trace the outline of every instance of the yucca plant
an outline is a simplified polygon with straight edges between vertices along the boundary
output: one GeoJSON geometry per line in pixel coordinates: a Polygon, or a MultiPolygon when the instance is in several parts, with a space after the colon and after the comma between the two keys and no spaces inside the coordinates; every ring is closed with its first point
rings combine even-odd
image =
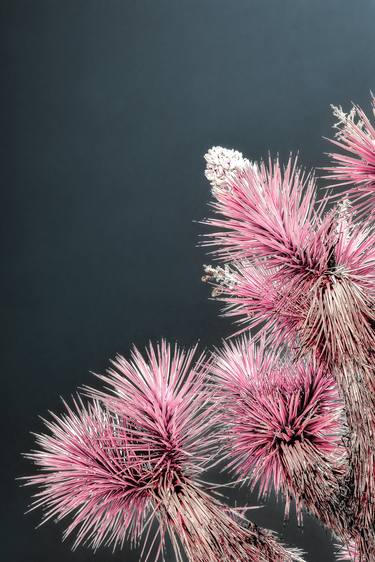
{"type": "Polygon", "coordinates": [[[303,560],[302,552],[282,545],[273,532],[259,528],[245,517],[246,508],[228,507],[214,485],[205,480],[205,473],[219,461],[224,461],[233,480],[259,487],[260,495],[266,497],[273,491],[285,498],[285,517],[289,516],[290,504],[294,500],[300,525],[304,508],[323,523],[339,544],[338,558],[366,562],[375,561],[375,357],[373,348],[375,319],[375,249],[374,216],[375,178],[375,130],[362,110],[356,107],[348,114],[335,107],[338,135],[331,141],[342,151],[331,155],[332,163],[326,176],[339,185],[339,195],[328,192],[318,200],[315,176],[302,171],[296,158],[290,157],[285,166],[271,157],[265,162],[253,163],[237,151],[214,146],[206,155],[206,176],[212,186],[214,216],[204,221],[212,230],[203,238],[217,264],[205,266],[204,280],[212,285],[212,295],[224,304],[224,313],[236,319],[235,339],[195,359],[196,349],[186,352],[165,342],[148,348],[144,356],[135,348],[129,360],[117,356],[107,374],[99,377],[105,384],[105,389],[84,388],[73,409],[66,405],[65,413],[45,422],[49,432],[35,437],[39,448],[28,455],[40,471],[26,478],[26,484],[39,486],[31,508],[43,507],[46,519],[72,518],[65,535],[75,532],[74,547],[81,543],[119,547],[128,539],[134,546],[143,543],[141,558],[163,560],[167,541],[172,545],[175,559],[201,562],[282,561],[303,560]]]}

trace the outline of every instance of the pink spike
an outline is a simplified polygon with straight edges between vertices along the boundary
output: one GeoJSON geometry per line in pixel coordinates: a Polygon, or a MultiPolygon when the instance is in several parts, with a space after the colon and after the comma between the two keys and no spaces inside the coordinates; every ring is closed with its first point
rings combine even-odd
{"type": "MultiPolygon", "coordinates": [[[[345,187],[340,194],[349,197],[359,214],[373,213],[375,205],[375,128],[361,108],[353,104],[351,112],[346,115],[341,108],[333,107],[335,116],[338,117],[338,122],[335,126],[337,130],[336,138],[329,141],[344,152],[330,153],[333,165],[324,169],[330,173],[325,178],[335,180],[336,184],[329,187],[345,187]]],[[[375,98],[372,97],[373,112],[375,116],[375,98]]]]}

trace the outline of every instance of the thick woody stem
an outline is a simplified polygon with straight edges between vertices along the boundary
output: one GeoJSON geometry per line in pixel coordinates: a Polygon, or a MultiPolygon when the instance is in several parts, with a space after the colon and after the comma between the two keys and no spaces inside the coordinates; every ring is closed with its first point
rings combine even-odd
{"type": "Polygon", "coordinates": [[[373,380],[375,369],[369,365],[360,365],[354,362],[345,364],[335,370],[336,379],[344,401],[348,428],[348,443],[349,469],[346,477],[347,487],[349,491],[346,501],[348,513],[352,515],[352,524],[356,532],[355,540],[359,562],[369,562],[375,559],[375,403],[374,384],[373,380]]]}
{"type": "Polygon", "coordinates": [[[313,458],[310,451],[306,454],[304,441],[295,443],[292,448],[287,445],[282,445],[285,462],[285,472],[287,479],[285,494],[295,498],[299,524],[303,521],[301,513],[303,507],[311,514],[315,516],[337,536],[346,546],[350,545],[354,538],[353,531],[348,523],[345,503],[344,499],[347,495],[344,479],[345,469],[343,462],[338,461],[334,464],[332,460],[318,454],[313,458]]]}
{"type": "MultiPolygon", "coordinates": [[[[271,532],[261,528],[246,519],[238,512],[223,505],[199,487],[194,485],[184,486],[182,493],[172,493],[162,499],[163,508],[172,524],[171,529],[175,529],[190,562],[216,562],[221,559],[230,562],[304,562],[300,552],[296,549],[289,549],[282,545],[271,532]]],[[[172,544],[176,543],[176,538],[171,536],[172,544]]]]}

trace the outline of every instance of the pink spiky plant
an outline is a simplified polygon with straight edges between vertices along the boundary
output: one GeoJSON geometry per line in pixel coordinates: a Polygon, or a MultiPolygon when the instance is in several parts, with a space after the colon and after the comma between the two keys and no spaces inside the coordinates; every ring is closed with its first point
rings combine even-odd
{"type": "Polygon", "coordinates": [[[124,427],[119,419],[114,417],[96,402],[85,406],[79,397],[72,408],[65,404],[66,411],[60,417],[52,413],[52,421],[45,421],[49,434],[36,435],[36,443],[40,448],[27,455],[41,470],[41,473],[27,478],[28,485],[37,485],[42,489],[36,493],[32,509],[41,507],[45,510],[43,523],[52,518],[60,520],[73,513],[73,520],[65,531],[64,538],[68,537],[73,531],[77,531],[74,547],[86,542],[96,549],[104,542],[114,547],[123,543],[128,532],[135,541],[138,537],[146,523],[149,507],[147,471],[134,454],[124,427]]]}
{"type": "Polygon", "coordinates": [[[208,235],[207,244],[217,246],[216,256],[225,261],[230,275],[221,280],[221,298],[229,305],[228,314],[240,316],[251,328],[265,322],[265,330],[272,328],[272,338],[281,344],[286,338],[292,346],[297,339],[301,349],[309,351],[313,348],[318,355],[329,363],[352,357],[362,346],[365,356],[372,342],[374,311],[371,304],[374,297],[374,269],[375,249],[374,226],[368,222],[361,225],[350,224],[345,212],[340,208],[323,216],[324,204],[315,211],[315,182],[311,176],[304,177],[295,160],[289,160],[283,172],[278,161],[242,167],[237,175],[229,174],[226,189],[214,190],[216,200],[212,208],[222,217],[209,219],[206,223],[218,230],[208,235]]]}
{"type": "Polygon", "coordinates": [[[234,471],[238,477],[248,478],[253,489],[257,484],[260,496],[269,496],[273,490],[277,494],[281,493],[285,501],[285,518],[289,517],[291,499],[295,500],[298,522],[302,525],[302,509],[306,508],[315,515],[319,515],[325,524],[340,528],[341,536],[351,541],[351,534],[340,521],[339,505],[335,498],[339,490],[339,479],[344,476],[346,455],[342,440],[344,434],[343,409],[333,377],[320,366],[301,361],[294,363],[278,351],[268,352],[263,338],[259,345],[244,337],[237,342],[225,344],[223,348],[215,353],[212,373],[217,385],[218,400],[222,406],[225,427],[222,437],[228,468],[234,471]]]}
{"type": "Polygon", "coordinates": [[[245,260],[228,263],[225,270],[221,268],[211,269],[211,280],[215,286],[215,295],[226,304],[225,313],[229,316],[236,317],[243,327],[238,332],[262,326],[262,332],[267,332],[272,338],[273,344],[289,343],[291,347],[299,347],[302,353],[310,353],[313,348],[316,355],[329,364],[344,362],[355,355],[361,355],[364,363],[373,340],[374,309],[372,305],[374,297],[374,269],[375,247],[374,228],[368,224],[334,232],[330,228],[336,218],[330,215],[316,234],[318,244],[322,246],[321,257],[314,267],[295,268],[270,266],[267,260],[245,260]]]}
{"type": "MultiPolygon", "coordinates": [[[[289,512],[290,491],[293,487],[293,479],[297,466],[312,467],[322,461],[340,464],[344,452],[341,441],[343,430],[341,417],[342,409],[333,377],[320,367],[301,361],[293,365],[286,357],[282,358],[279,353],[266,351],[264,339],[258,346],[250,340],[244,338],[234,343],[225,344],[216,354],[212,372],[217,384],[217,395],[223,409],[223,417],[227,428],[225,440],[229,431],[231,445],[227,454],[228,467],[234,470],[239,477],[249,477],[254,485],[258,482],[261,495],[269,495],[272,489],[282,492],[287,501],[285,512],[289,512]]],[[[298,497],[297,511],[300,519],[302,504],[298,497]]],[[[313,477],[312,471],[308,476],[313,477]]]]}
{"type": "MultiPolygon", "coordinates": [[[[375,127],[360,107],[353,105],[352,110],[347,114],[339,107],[333,107],[335,115],[338,120],[336,125],[337,131],[336,138],[330,141],[337,146],[342,152],[331,153],[332,166],[325,169],[330,173],[326,178],[335,180],[337,186],[348,187],[346,193],[351,199],[359,213],[374,212],[375,200],[375,127]]],[[[372,97],[373,112],[375,116],[375,97],[372,97]]]]}
{"type": "Polygon", "coordinates": [[[163,342],[159,347],[150,346],[145,357],[135,348],[130,362],[118,355],[107,375],[100,376],[113,392],[88,390],[93,400],[87,407],[80,401],[75,404],[75,412],[66,405],[67,411],[60,418],[54,414],[52,422],[45,422],[51,434],[36,436],[40,449],[28,455],[41,469],[43,473],[28,478],[27,483],[41,486],[33,506],[46,509],[45,520],[55,516],[59,520],[72,513],[74,519],[65,532],[65,536],[76,530],[75,546],[86,541],[95,549],[102,544],[121,547],[127,538],[135,545],[144,538],[143,559],[149,560],[153,552],[156,560],[163,559],[167,535],[171,543],[177,560],[184,561],[184,553],[190,561],[215,562],[222,556],[233,562],[240,560],[268,561],[301,560],[297,550],[288,550],[278,543],[272,534],[245,520],[241,514],[223,505],[209,492],[210,486],[202,481],[202,473],[210,465],[216,439],[217,409],[204,379],[207,368],[202,355],[193,364],[194,349],[186,353],[163,342]],[[156,526],[154,537],[149,536],[156,526]]]}
{"type": "MultiPolygon", "coordinates": [[[[278,348],[287,343],[297,364],[264,378],[265,347],[260,352],[262,359],[242,347],[225,347],[215,368],[224,398],[231,394],[232,406],[241,407],[241,398],[233,384],[233,367],[244,370],[254,381],[250,399],[248,390],[244,399],[250,417],[241,425],[246,415],[228,417],[228,404],[224,411],[230,436],[256,432],[256,425],[259,421],[255,450],[251,441],[242,440],[242,452],[229,464],[252,472],[252,481],[259,480],[261,491],[268,491],[271,480],[275,489],[294,496],[298,506],[304,505],[337,535],[358,560],[367,561],[375,558],[375,484],[374,457],[375,397],[373,348],[375,319],[374,283],[375,245],[374,225],[371,219],[357,220],[348,201],[344,200],[331,210],[326,210],[328,198],[316,206],[314,181],[310,175],[306,180],[292,159],[283,170],[278,161],[258,165],[245,162],[231,166],[225,183],[221,172],[219,188],[213,170],[215,162],[206,157],[211,165],[209,177],[215,201],[213,207],[217,216],[204,222],[216,230],[209,235],[206,244],[219,247],[213,254],[225,264],[217,267],[206,266],[204,279],[214,285],[213,296],[226,303],[225,313],[239,318],[245,328],[258,328],[257,340],[263,335],[266,343],[278,348]],[[306,385],[335,380],[343,407],[343,434],[346,451],[340,462],[329,455],[315,454],[305,460],[306,440],[302,451],[299,441],[283,445],[283,452],[288,451],[290,460],[281,463],[279,453],[260,446],[259,436],[265,429],[265,419],[274,429],[279,427],[290,400],[294,407],[306,398],[306,385]],[[273,406],[267,405],[268,416],[262,409],[265,395],[272,396],[273,406]],[[294,375],[302,358],[310,367],[294,375]],[[308,466],[314,466],[313,474],[318,487],[308,477],[308,466]],[[321,372],[328,374],[322,379],[321,372]]],[[[324,403],[324,393],[329,401],[330,391],[325,387],[323,395],[311,395],[313,404],[324,403]]],[[[223,162],[228,158],[228,151],[221,148],[223,162]]],[[[220,150],[216,147],[216,162],[220,150]]]]}
{"type": "Polygon", "coordinates": [[[270,158],[267,164],[262,162],[258,165],[246,163],[235,173],[228,174],[226,184],[221,180],[220,190],[213,181],[213,193],[216,199],[212,206],[216,213],[223,217],[209,219],[206,223],[220,230],[208,236],[208,243],[217,246],[217,254],[225,259],[229,258],[237,260],[251,258],[255,256],[259,258],[268,257],[272,266],[286,266],[297,269],[310,266],[319,258],[320,247],[311,255],[307,253],[312,227],[317,219],[314,212],[315,196],[315,181],[312,175],[305,175],[298,166],[297,159],[290,158],[283,172],[277,159],[274,163],[270,158]],[[306,252],[301,251],[306,248],[306,252]]]}
{"type": "Polygon", "coordinates": [[[49,433],[35,436],[39,448],[28,455],[41,471],[26,478],[26,484],[39,486],[32,508],[44,508],[46,519],[72,517],[64,536],[76,533],[74,547],[86,542],[95,549],[104,544],[120,548],[128,539],[134,546],[143,541],[142,559],[162,559],[169,540],[177,561],[204,562],[287,562],[301,559],[301,554],[280,544],[274,535],[246,520],[241,510],[225,506],[215,487],[205,481],[204,473],[224,457],[228,469],[267,496],[273,491],[284,496],[286,517],[294,498],[300,524],[304,508],[321,521],[340,543],[339,557],[360,562],[375,561],[375,366],[374,343],[375,311],[375,251],[374,210],[375,130],[362,110],[356,106],[348,116],[335,108],[339,121],[335,144],[348,154],[334,154],[329,176],[345,187],[342,200],[333,207],[331,194],[318,202],[315,177],[304,172],[292,156],[283,168],[278,159],[254,164],[237,151],[214,147],[206,153],[206,176],[212,185],[214,217],[204,221],[215,230],[204,239],[221,265],[205,267],[204,280],[213,285],[213,296],[223,302],[225,314],[235,317],[240,326],[236,335],[247,330],[254,332],[215,351],[210,359],[166,345],[150,346],[144,356],[135,347],[129,361],[118,355],[105,375],[99,376],[106,389],[85,388],[86,406],[80,397],[65,413],[45,422],[49,433]]]}

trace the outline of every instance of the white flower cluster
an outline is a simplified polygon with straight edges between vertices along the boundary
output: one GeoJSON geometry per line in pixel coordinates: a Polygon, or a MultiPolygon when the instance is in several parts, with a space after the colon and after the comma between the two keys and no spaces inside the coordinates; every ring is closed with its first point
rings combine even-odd
{"type": "Polygon", "coordinates": [[[331,104],[331,107],[333,111],[333,115],[337,118],[337,122],[333,127],[338,130],[335,135],[339,140],[342,136],[343,129],[347,129],[355,132],[355,127],[357,127],[364,131],[365,127],[363,122],[360,118],[358,112],[358,108],[354,105],[348,114],[344,112],[341,106],[335,106],[331,104]]]}
{"type": "Polygon", "coordinates": [[[243,157],[241,152],[232,149],[228,149],[218,146],[214,146],[205,154],[206,166],[205,175],[212,187],[213,194],[218,191],[228,190],[228,180],[238,172],[243,170],[247,166],[251,165],[249,160],[243,157]]]}
{"type": "Polygon", "coordinates": [[[221,266],[214,267],[210,265],[203,265],[204,273],[202,277],[202,281],[210,284],[214,286],[212,293],[212,297],[216,297],[220,295],[224,292],[233,291],[236,283],[235,278],[233,272],[228,264],[224,264],[224,267],[219,267],[221,266]]]}

